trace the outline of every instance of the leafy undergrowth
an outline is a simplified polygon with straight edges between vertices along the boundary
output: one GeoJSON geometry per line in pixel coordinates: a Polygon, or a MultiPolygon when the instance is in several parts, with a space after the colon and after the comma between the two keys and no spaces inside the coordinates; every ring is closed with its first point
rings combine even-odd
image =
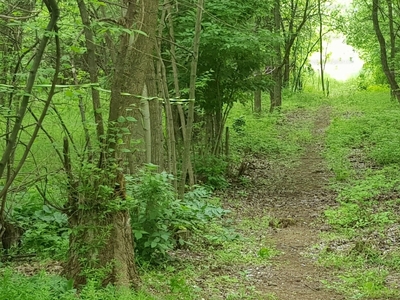
{"type": "Polygon", "coordinates": [[[59,275],[62,269],[61,263],[57,263],[51,268],[50,264],[40,263],[29,263],[15,268],[16,264],[2,268],[0,279],[0,299],[39,299],[43,300],[58,299],[108,299],[112,300],[137,299],[258,299],[269,299],[267,295],[258,293],[254,286],[253,276],[259,275],[270,266],[270,259],[278,254],[265,236],[270,219],[266,217],[258,220],[250,219],[242,219],[233,230],[225,229],[217,224],[210,223],[208,229],[202,233],[206,236],[193,236],[190,245],[170,252],[170,259],[164,265],[154,266],[139,264],[139,271],[143,282],[139,292],[111,287],[101,288],[99,282],[95,277],[79,292],[74,289],[72,283],[59,275]],[[260,242],[261,235],[264,241],[260,242]]]}
{"type": "Polygon", "coordinates": [[[389,100],[388,93],[356,93],[353,98],[331,101],[337,112],[327,133],[327,146],[326,157],[335,175],[333,187],[338,193],[337,200],[339,206],[325,211],[326,222],[330,225],[331,231],[323,235],[325,241],[316,246],[320,263],[335,269],[339,274],[335,282],[326,282],[327,286],[344,294],[349,299],[400,299],[400,252],[399,248],[400,236],[400,152],[399,147],[400,141],[399,104],[389,100]]]}
{"type": "MultiPolygon", "coordinates": [[[[168,183],[168,174],[153,176],[151,167],[141,175],[138,181],[128,178],[128,183],[132,182],[132,189],[127,188],[132,198],[128,205],[132,206],[135,216],[133,225],[137,245],[138,268],[142,281],[141,290],[135,293],[129,290],[122,290],[111,287],[103,288],[99,286],[100,278],[93,277],[85,287],[79,292],[74,289],[72,283],[62,277],[62,262],[51,262],[57,266],[53,268],[46,263],[34,262],[23,264],[17,262],[1,264],[0,289],[0,299],[25,299],[223,299],[277,299],[274,295],[259,290],[270,271],[272,257],[279,255],[268,235],[268,228],[273,221],[265,211],[258,211],[255,219],[253,209],[241,205],[241,199],[221,199],[211,196],[203,189],[198,189],[182,202],[176,200],[168,183]],[[157,208],[151,218],[146,220],[142,217],[148,206],[157,208]],[[237,204],[224,206],[238,210],[230,213],[221,207],[224,201],[237,204]],[[146,228],[156,228],[154,234],[148,234],[146,228]]],[[[238,107],[233,113],[230,124],[234,128],[231,141],[233,164],[239,165],[242,159],[249,160],[258,155],[285,164],[292,164],[301,154],[304,146],[312,140],[310,116],[314,113],[319,97],[301,97],[288,98],[282,112],[254,116],[249,107],[238,107]]],[[[32,228],[30,240],[25,241],[23,251],[39,249],[40,259],[55,257],[60,260],[64,259],[68,234],[65,230],[65,220],[50,208],[39,205],[34,208],[35,224],[29,223],[32,228]],[[39,244],[48,243],[45,248],[37,248],[36,239],[39,244]],[[35,236],[37,228],[41,229],[39,236],[35,236]]],[[[20,222],[30,222],[32,216],[24,211],[19,211],[20,222]]],[[[245,176],[240,178],[239,184],[245,188],[250,185],[245,176]]],[[[32,202],[40,198],[32,191],[26,191],[32,202]]],[[[215,176],[214,180],[219,181],[219,177],[215,176]]]]}
{"type": "MultiPolygon", "coordinates": [[[[157,265],[150,265],[147,259],[139,259],[138,268],[142,281],[141,289],[137,292],[110,287],[100,288],[95,277],[79,292],[72,287],[72,283],[60,276],[61,262],[55,269],[44,263],[31,270],[32,262],[29,266],[16,269],[16,264],[3,264],[0,279],[0,299],[188,299],[278,299],[273,295],[260,291],[259,287],[264,285],[271,266],[271,259],[279,254],[268,235],[268,229],[276,220],[268,216],[268,211],[256,211],[242,202],[252,184],[246,176],[236,177],[234,183],[241,189],[237,199],[222,199],[210,196],[205,192],[192,196],[200,201],[185,202],[183,206],[173,199],[166,174],[157,179],[146,172],[141,181],[143,189],[132,189],[132,195],[139,195],[156,202],[160,209],[159,214],[152,219],[151,227],[157,228],[159,236],[141,235],[139,231],[149,226],[144,223],[132,225],[138,228],[136,236],[144,252],[155,248],[157,253],[166,253],[168,258],[159,260],[157,265]],[[150,191],[161,197],[146,197],[150,191]],[[173,227],[175,235],[166,231],[173,227]],[[170,202],[175,206],[164,206],[170,202]],[[228,206],[232,211],[226,212],[228,206]]],[[[326,287],[336,290],[348,299],[400,299],[400,251],[398,247],[400,240],[400,153],[398,149],[400,132],[400,110],[397,104],[387,99],[387,92],[354,93],[350,99],[341,96],[330,98],[329,103],[334,109],[334,115],[326,136],[325,156],[335,176],[331,187],[336,191],[338,206],[325,210],[326,232],[322,234],[323,241],[315,246],[310,254],[317,257],[320,264],[331,269],[336,279],[325,282],[326,287]]],[[[319,105],[327,105],[319,96],[300,95],[288,98],[282,111],[269,115],[253,116],[249,107],[241,107],[233,111],[232,117],[228,122],[232,129],[232,164],[238,166],[243,161],[251,162],[258,156],[265,158],[272,163],[293,164],[302,153],[305,145],[313,140],[311,118],[319,105]]],[[[43,226],[41,238],[50,239],[47,229],[58,234],[51,253],[61,258],[60,251],[65,251],[65,245],[60,239],[64,233],[58,226],[66,222],[51,210],[36,213],[36,227],[49,218],[59,225],[53,227],[43,226]]],[[[141,210],[137,210],[139,221],[141,210]]]]}

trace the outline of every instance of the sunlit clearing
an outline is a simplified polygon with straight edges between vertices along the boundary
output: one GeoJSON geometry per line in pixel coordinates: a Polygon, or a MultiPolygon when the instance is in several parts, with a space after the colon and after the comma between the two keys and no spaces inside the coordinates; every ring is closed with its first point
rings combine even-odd
{"type": "MultiPolygon", "coordinates": [[[[363,66],[364,62],[359,56],[353,47],[350,46],[345,43],[342,38],[335,38],[329,42],[324,44],[323,56],[323,60],[326,60],[325,68],[324,69],[325,73],[334,79],[344,81],[358,74],[361,70],[363,66]]],[[[320,73],[320,61],[319,52],[311,54],[310,61],[312,67],[316,72],[320,73]]]]}

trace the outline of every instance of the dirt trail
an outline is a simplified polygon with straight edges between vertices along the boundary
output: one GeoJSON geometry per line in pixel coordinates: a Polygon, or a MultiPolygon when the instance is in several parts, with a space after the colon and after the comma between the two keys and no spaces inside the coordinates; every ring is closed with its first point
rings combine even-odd
{"type": "MultiPolygon", "coordinates": [[[[330,174],[321,155],[323,148],[324,133],[329,124],[329,118],[330,110],[328,106],[324,106],[314,115],[314,125],[313,134],[315,139],[306,149],[304,154],[294,166],[272,164],[258,160],[253,164],[256,165],[251,179],[257,181],[249,195],[254,202],[254,211],[264,211],[276,218],[270,233],[273,243],[282,254],[272,260],[272,267],[264,278],[258,278],[259,288],[267,294],[272,293],[280,300],[330,300],[345,299],[344,297],[324,288],[321,280],[329,280],[332,272],[316,265],[314,259],[306,255],[312,245],[318,242],[318,235],[327,226],[318,220],[326,207],[335,205],[334,199],[335,195],[327,189],[330,174]]],[[[291,117],[299,119],[305,117],[297,114],[291,117]]]]}

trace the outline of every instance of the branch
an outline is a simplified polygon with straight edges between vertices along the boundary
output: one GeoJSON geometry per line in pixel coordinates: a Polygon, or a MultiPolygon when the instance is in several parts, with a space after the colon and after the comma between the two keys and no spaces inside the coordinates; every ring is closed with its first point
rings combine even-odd
{"type": "MultiPolygon", "coordinates": [[[[60,69],[60,58],[61,56],[59,39],[58,34],[58,29],[56,23],[59,16],[59,12],[57,4],[54,0],[47,0],[45,3],[51,15],[51,18],[47,27],[47,32],[55,31],[55,37],[57,57],[52,85],[46,102],[36,126],[17,167],[14,171],[12,175],[8,180],[0,193],[0,197],[3,197],[7,192],[12,183],[15,179],[24,164],[26,159],[35,140],[42,125],[44,119],[46,115],[55,91],[55,87],[60,69]]],[[[22,123],[22,121],[26,113],[27,108],[31,93],[39,66],[49,38],[49,34],[44,34],[37,54],[29,76],[27,85],[24,96],[21,103],[21,107],[19,112],[8,144],[0,162],[0,179],[2,176],[5,168],[7,164],[8,158],[14,148],[22,123]]],[[[2,218],[4,214],[5,204],[5,198],[2,202],[0,213],[0,218],[2,218]]]]}
{"type": "Polygon", "coordinates": [[[13,16],[1,15],[0,13],[0,19],[7,20],[26,20],[33,17],[37,16],[40,13],[38,12],[30,12],[35,14],[28,16],[13,16]]]}
{"type": "MultiPolygon", "coordinates": [[[[55,0],[49,0],[49,5],[48,9],[51,14],[50,20],[46,28],[46,32],[43,36],[36,55],[34,59],[32,67],[29,74],[27,84],[25,90],[17,116],[9,141],[7,145],[0,161],[0,179],[2,178],[9,158],[16,144],[18,134],[22,125],[22,122],[25,116],[32,90],[36,77],[45,49],[50,38],[50,35],[47,33],[54,30],[59,16],[59,12],[57,4],[55,0]]],[[[0,217],[4,210],[2,206],[0,213],[0,217]]],[[[4,191],[4,187],[3,189],[2,194],[4,191]]]]}

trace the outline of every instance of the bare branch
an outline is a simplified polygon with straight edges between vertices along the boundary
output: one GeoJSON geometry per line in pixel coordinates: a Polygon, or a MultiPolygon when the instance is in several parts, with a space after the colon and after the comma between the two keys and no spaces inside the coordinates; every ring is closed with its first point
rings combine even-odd
{"type": "Polygon", "coordinates": [[[40,13],[38,12],[30,12],[34,14],[27,16],[15,16],[1,15],[0,13],[0,19],[7,20],[26,20],[34,17],[38,15],[40,13]]]}

